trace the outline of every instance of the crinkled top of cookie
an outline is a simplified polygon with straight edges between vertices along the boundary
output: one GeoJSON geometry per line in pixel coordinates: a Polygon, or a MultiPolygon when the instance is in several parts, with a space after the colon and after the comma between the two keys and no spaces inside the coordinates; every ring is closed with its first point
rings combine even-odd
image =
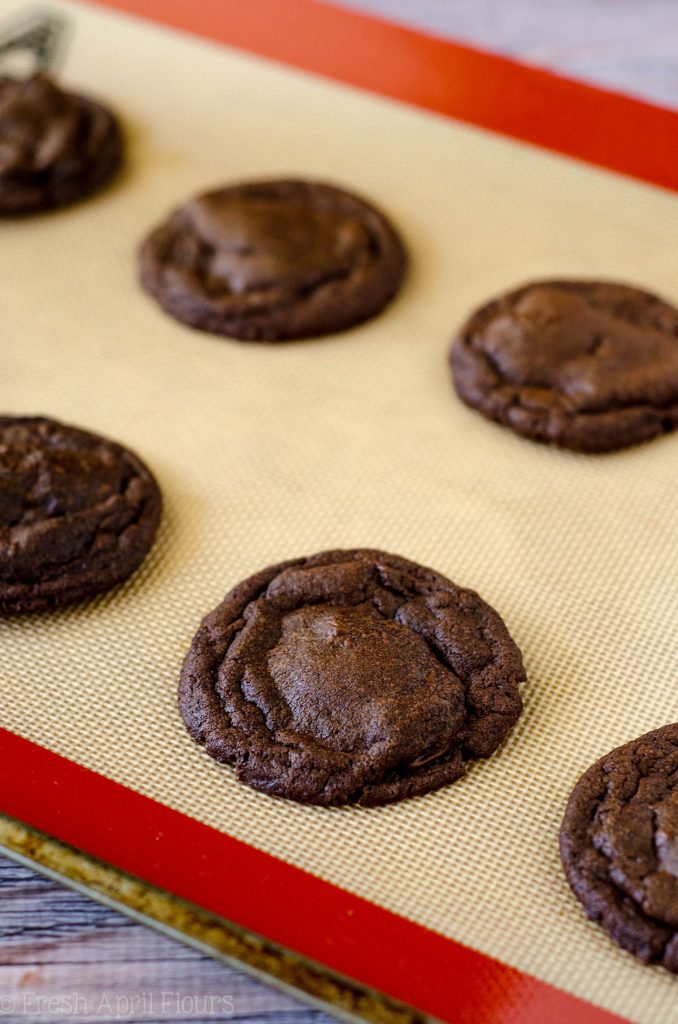
{"type": "Polygon", "coordinates": [[[180,213],[178,219],[211,248],[203,268],[207,286],[214,292],[221,285],[225,291],[237,293],[274,288],[291,294],[304,287],[312,288],[331,279],[344,277],[361,261],[366,263],[370,254],[370,236],[364,224],[348,212],[313,207],[300,198],[281,202],[279,198],[254,195],[250,198],[236,197],[228,190],[206,194],[193,200],[180,213]]]}
{"type": "Polygon", "coordinates": [[[218,759],[234,763],[241,779],[256,788],[304,802],[337,803],[353,800],[374,804],[399,799],[443,785],[463,775],[463,756],[488,756],[501,742],[521,711],[518,683],[525,677],[520,654],[497,614],[475,594],[414,563],[382,552],[363,549],[329,552],[267,569],[234,589],[203,623],[185,662],[179,701],[188,729],[218,759]]]}
{"type": "Polygon", "coordinates": [[[76,145],[82,120],[86,115],[76,97],[62,90],[47,75],[38,75],[26,80],[0,79],[0,173],[37,172],[45,170],[76,145]]]}
{"type": "Polygon", "coordinates": [[[678,423],[678,311],[655,296],[629,286],[600,282],[557,281],[535,283],[505,296],[480,309],[463,328],[451,353],[457,391],[468,403],[526,435],[575,447],[619,447],[672,428],[678,423]]]}
{"type": "Polygon", "coordinates": [[[0,78],[0,212],[22,212],[69,202],[101,185],[117,167],[121,154],[121,141],[117,124],[109,111],[91,100],[63,89],[46,74],[38,74],[27,79],[0,78]]]}
{"type": "Polygon", "coordinates": [[[149,471],[133,453],[112,442],[77,429],[45,419],[0,417],[0,609],[10,611],[37,606],[42,598],[65,596],[69,588],[81,588],[98,575],[103,583],[129,574],[141,558],[157,527],[160,510],[159,490],[149,471]]]}
{"type": "Polygon", "coordinates": [[[565,868],[572,887],[594,919],[600,919],[608,932],[625,948],[645,961],[661,960],[671,971],[678,972],[678,725],[669,725],[619,748],[603,758],[584,774],[573,791],[562,827],[561,844],[565,868]]]}

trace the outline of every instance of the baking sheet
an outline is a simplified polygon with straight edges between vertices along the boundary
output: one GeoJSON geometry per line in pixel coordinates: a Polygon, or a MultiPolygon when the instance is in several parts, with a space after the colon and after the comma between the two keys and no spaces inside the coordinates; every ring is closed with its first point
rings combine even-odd
{"type": "MultiPolygon", "coordinates": [[[[55,616],[0,622],[0,725],[389,909],[643,1024],[675,1021],[675,982],[665,972],[636,964],[584,918],[558,867],[556,833],[568,791],[584,767],[613,746],[678,717],[675,616],[678,600],[677,548],[672,514],[678,492],[675,436],[611,456],[584,456],[538,447],[488,423],[461,405],[447,380],[446,355],[450,335],[471,308],[497,292],[533,277],[599,276],[630,281],[678,301],[674,267],[678,201],[668,193],[204,42],[111,14],[59,2],[78,21],[65,79],[110,100],[123,117],[130,141],[130,168],[113,188],[87,204],[38,219],[3,223],[0,267],[3,337],[0,353],[0,407],[10,412],[47,414],[114,437],[138,450],[158,475],[167,503],[158,544],[142,570],[121,590],[55,616]],[[235,582],[268,563],[334,546],[378,546],[428,564],[477,591],[499,610],[524,653],[529,676],[523,717],[500,753],[471,767],[466,779],[439,793],[381,810],[303,808],[244,789],[189,740],[175,708],[175,688],[181,660],[199,620],[235,582]],[[412,252],[412,272],[400,298],[378,320],[337,337],[276,346],[247,345],[198,335],[167,318],[136,286],[134,251],[143,234],[176,203],[207,186],[264,175],[317,175],[378,200],[398,224],[412,252]]],[[[3,17],[17,4],[0,3],[3,17]]]]}
{"type": "Polygon", "coordinates": [[[233,923],[214,916],[166,892],[161,891],[46,836],[0,816],[0,843],[3,854],[59,883],[86,894],[104,904],[164,934],[188,944],[213,958],[219,959],[316,1008],[328,1011],[340,1020],[352,1022],[373,1021],[383,1024],[422,1024],[424,1017],[407,1009],[362,986],[357,986],[326,969],[313,964],[304,958],[254,936],[233,923]]]}

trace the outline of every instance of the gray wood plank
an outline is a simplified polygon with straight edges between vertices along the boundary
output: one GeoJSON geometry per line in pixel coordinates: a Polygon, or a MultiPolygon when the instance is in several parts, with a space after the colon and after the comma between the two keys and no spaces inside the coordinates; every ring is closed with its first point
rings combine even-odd
{"type": "Polygon", "coordinates": [[[246,1021],[250,1024],[332,1024],[330,1018],[224,964],[203,955],[81,895],[51,881],[4,857],[0,857],[0,1020],[40,1022],[67,1018],[77,1020],[79,1024],[142,1021],[149,1023],[179,1019],[192,1022],[246,1021]]]}
{"type": "Polygon", "coordinates": [[[402,22],[442,36],[454,38],[606,87],[638,96],[666,106],[678,107],[678,4],[673,0],[551,0],[339,0],[343,6],[402,22]]]}

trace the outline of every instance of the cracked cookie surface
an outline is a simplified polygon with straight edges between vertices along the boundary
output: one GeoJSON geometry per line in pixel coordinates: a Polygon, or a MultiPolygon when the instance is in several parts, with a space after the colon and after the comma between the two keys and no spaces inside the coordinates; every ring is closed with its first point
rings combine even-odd
{"type": "Polygon", "coordinates": [[[496,299],[474,313],[453,342],[450,359],[456,391],[465,403],[523,436],[580,451],[606,452],[642,442],[678,428],[678,311],[654,295],[626,285],[589,281],[548,281],[531,284],[496,299]]]}
{"type": "Polygon", "coordinates": [[[123,144],[118,122],[108,109],[84,96],[63,90],[48,76],[40,74],[25,80],[0,77],[0,214],[11,215],[30,213],[70,204],[92,193],[105,185],[119,168],[122,160],[123,144]]]}
{"type": "Polygon", "coordinates": [[[378,313],[398,290],[406,268],[406,255],[397,233],[383,215],[359,197],[324,183],[293,180],[274,180],[240,184],[204,193],[181,207],[147,237],[140,251],[140,279],[144,288],[175,318],[200,330],[245,340],[276,341],[307,337],[345,329],[378,313]]]}
{"type": "Polygon", "coordinates": [[[0,613],[9,614],[41,611],[63,606],[104,591],[125,580],[142,562],[153,542],[161,514],[161,495],[153,475],[135,454],[112,441],[42,417],[0,417],[0,613]]]}
{"type": "Polygon", "coordinates": [[[331,551],[269,567],[235,587],[201,624],[184,662],[179,688],[179,707],[189,732],[216,760],[234,765],[239,779],[256,789],[305,803],[377,805],[425,793],[461,778],[467,757],[487,757],[501,744],[523,708],[518,686],[525,678],[521,655],[499,616],[472,591],[461,589],[439,574],[400,557],[369,549],[331,551]]]}
{"type": "Polygon", "coordinates": [[[658,962],[678,974],[678,724],[672,724],[647,734],[612,751],[589,768],[575,786],[569,801],[560,832],[561,857],[569,884],[591,919],[599,923],[619,945],[645,962],[658,962]]]}

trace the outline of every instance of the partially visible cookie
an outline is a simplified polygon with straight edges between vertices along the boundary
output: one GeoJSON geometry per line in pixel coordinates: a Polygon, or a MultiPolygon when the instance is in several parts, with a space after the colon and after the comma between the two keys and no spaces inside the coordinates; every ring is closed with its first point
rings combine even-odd
{"type": "Polygon", "coordinates": [[[121,165],[123,147],[120,128],[113,114],[106,108],[84,96],[64,90],[47,75],[39,74],[27,79],[0,78],[0,215],[26,214],[68,204],[83,198],[105,185],[121,165]]]}
{"type": "Polygon", "coordinates": [[[142,562],[153,542],[161,515],[161,495],[155,479],[141,460],[133,452],[105,438],[40,417],[0,417],[0,615],[50,610],[105,591],[129,577],[142,562]]]}
{"type": "Polygon", "coordinates": [[[479,309],[462,328],[453,345],[450,356],[456,392],[470,406],[521,435],[579,451],[602,452],[623,448],[671,431],[678,427],[678,310],[650,293],[626,285],[591,281],[547,281],[530,284],[493,301],[479,309]]]}
{"type": "Polygon", "coordinates": [[[406,267],[406,255],[398,235],[384,215],[358,196],[327,184],[295,180],[272,180],[233,185],[197,196],[176,211],[144,241],[140,256],[140,279],[145,289],[175,318],[197,329],[244,340],[280,341],[344,330],[378,313],[399,289],[406,267]]]}
{"type": "Polygon", "coordinates": [[[400,557],[369,549],[330,551],[268,567],[235,587],[201,624],[184,663],[179,689],[179,707],[189,732],[216,760],[234,765],[239,779],[257,790],[309,804],[382,804],[426,793],[462,777],[467,757],[487,757],[497,749],[519,716],[522,707],[519,685],[525,678],[521,655],[499,616],[473,592],[458,587],[443,576],[400,557]]]}
{"type": "Polygon", "coordinates": [[[561,828],[560,843],[562,861],[569,884],[590,918],[599,923],[615,942],[646,963],[658,962],[678,974],[678,724],[672,724],[647,734],[610,752],[585,772],[572,792],[561,828]]]}

